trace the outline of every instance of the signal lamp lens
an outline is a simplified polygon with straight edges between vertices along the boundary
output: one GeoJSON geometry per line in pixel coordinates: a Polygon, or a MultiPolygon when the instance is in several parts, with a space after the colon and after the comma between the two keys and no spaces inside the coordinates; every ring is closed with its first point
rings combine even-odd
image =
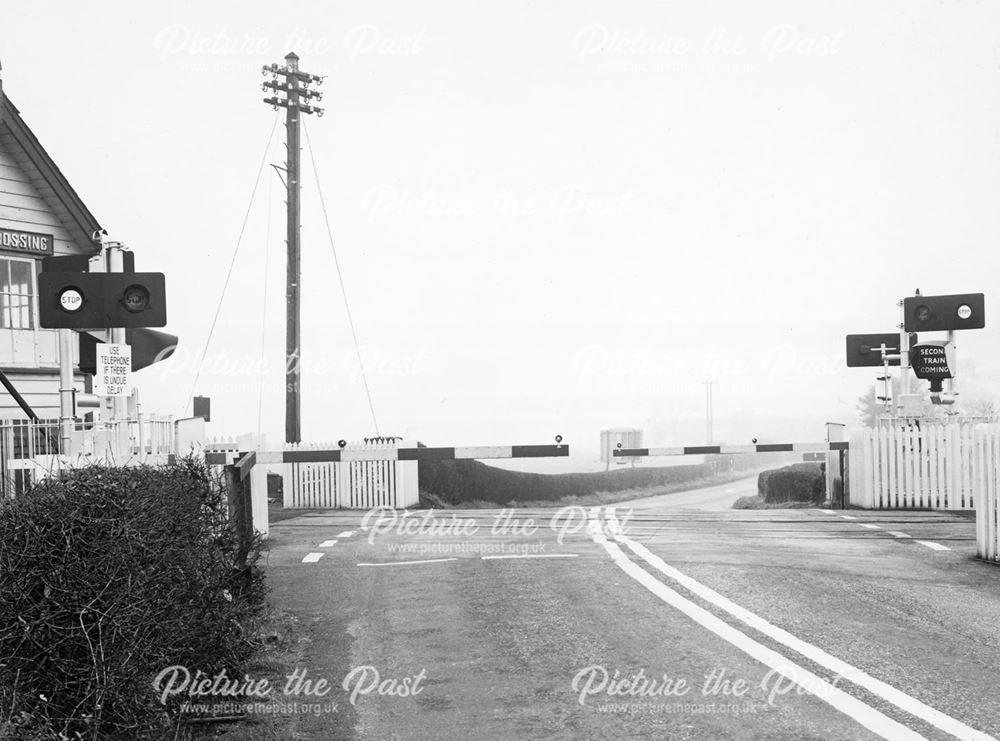
{"type": "Polygon", "coordinates": [[[128,287],[124,292],[122,301],[126,309],[131,312],[136,313],[144,311],[149,307],[150,297],[149,291],[144,286],[134,285],[128,287]]]}

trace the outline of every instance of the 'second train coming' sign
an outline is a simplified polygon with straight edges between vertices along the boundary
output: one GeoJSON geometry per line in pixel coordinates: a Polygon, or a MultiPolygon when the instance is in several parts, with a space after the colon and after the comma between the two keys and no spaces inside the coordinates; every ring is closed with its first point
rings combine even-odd
{"type": "Polygon", "coordinates": [[[54,252],[53,235],[0,228],[0,250],[19,252],[42,256],[51,256],[54,252]]]}

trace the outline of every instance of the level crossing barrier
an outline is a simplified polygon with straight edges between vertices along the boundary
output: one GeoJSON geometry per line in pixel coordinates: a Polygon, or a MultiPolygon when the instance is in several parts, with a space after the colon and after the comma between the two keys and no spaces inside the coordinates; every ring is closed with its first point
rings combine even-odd
{"type": "Polygon", "coordinates": [[[240,482],[250,477],[250,483],[254,528],[266,536],[269,528],[267,513],[267,469],[274,468],[281,470],[283,482],[283,505],[289,508],[353,508],[364,509],[380,506],[399,508],[415,506],[419,500],[418,466],[419,462],[554,457],[568,457],[570,447],[558,436],[554,445],[471,446],[425,447],[392,438],[378,438],[350,444],[342,440],[335,444],[287,444],[280,450],[260,450],[233,452],[206,452],[206,463],[217,465],[234,464],[240,482]]]}
{"type": "Polygon", "coordinates": [[[850,443],[846,441],[824,441],[826,442],[790,443],[755,443],[748,445],[707,445],[649,448],[625,448],[620,445],[613,452],[614,457],[632,458],[651,457],[663,457],[693,455],[727,455],[773,453],[827,453],[828,470],[833,462],[837,463],[838,476],[832,476],[829,469],[826,478],[826,497],[833,502],[838,502],[838,506],[846,506],[847,498],[845,469],[846,463],[845,459],[850,448],[850,443]],[[837,480],[842,488],[837,490],[837,480]]]}

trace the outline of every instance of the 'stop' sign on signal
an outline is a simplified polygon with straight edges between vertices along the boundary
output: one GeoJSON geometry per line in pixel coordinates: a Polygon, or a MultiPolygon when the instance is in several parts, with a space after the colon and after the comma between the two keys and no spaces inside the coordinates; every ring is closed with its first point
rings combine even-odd
{"type": "Polygon", "coordinates": [[[984,293],[935,296],[912,296],[904,299],[904,329],[908,332],[957,330],[968,329],[980,329],[985,327],[984,293]]]}

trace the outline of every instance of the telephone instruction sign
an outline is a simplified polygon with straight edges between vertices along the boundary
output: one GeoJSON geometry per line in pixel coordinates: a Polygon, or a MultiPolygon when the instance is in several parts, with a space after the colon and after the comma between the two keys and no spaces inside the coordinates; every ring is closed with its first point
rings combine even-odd
{"type": "Polygon", "coordinates": [[[93,380],[93,394],[100,396],[128,396],[132,393],[131,348],[128,344],[97,344],[96,349],[96,373],[93,380]]]}

